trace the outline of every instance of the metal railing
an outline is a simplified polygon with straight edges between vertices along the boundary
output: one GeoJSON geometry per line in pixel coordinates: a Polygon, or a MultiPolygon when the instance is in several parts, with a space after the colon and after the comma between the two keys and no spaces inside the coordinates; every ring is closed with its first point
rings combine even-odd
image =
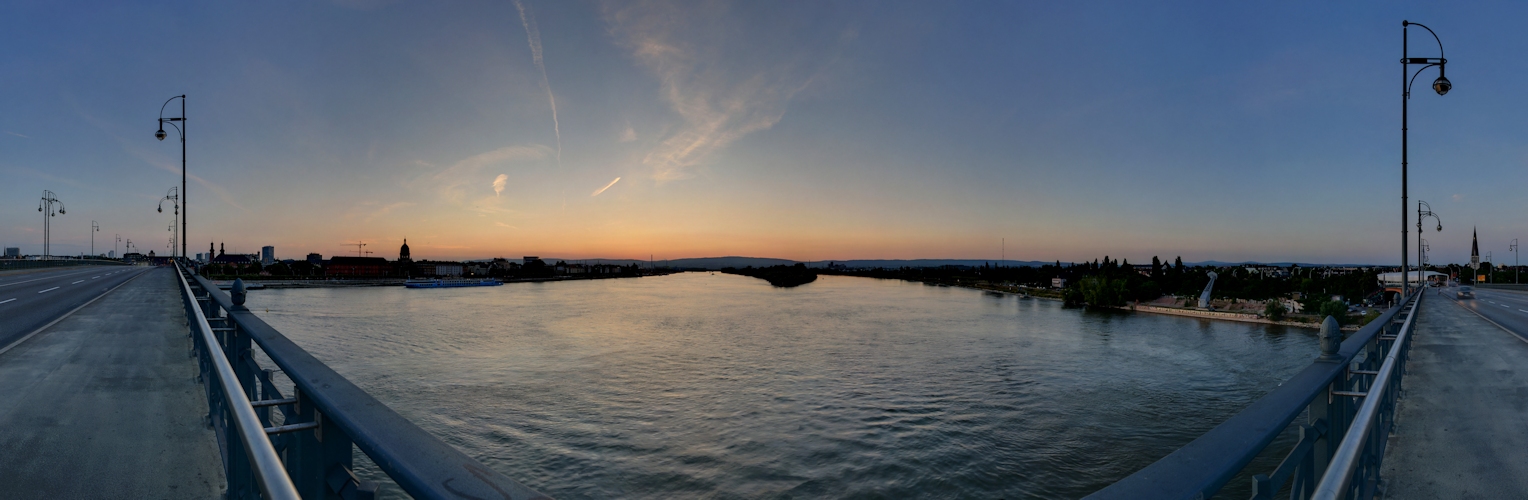
{"type": "MultiPolygon", "coordinates": [[[[498,473],[413,424],[311,355],[244,307],[243,282],[236,282],[232,297],[201,276],[190,275],[189,287],[196,307],[206,319],[215,338],[207,346],[217,345],[226,355],[239,386],[277,453],[283,457],[285,472],[303,498],[374,498],[377,486],[353,475],[354,450],[364,453],[405,492],[418,499],[472,498],[539,499],[547,497],[498,473]],[[286,396],[272,379],[278,371],[290,380],[292,394],[286,396]],[[274,363],[278,369],[263,369],[255,359],[256,347],[274,363]]],[[[256,478],[241,454],[225,452],[229,498],[254,498],[256,478]]],[[[219,431],[220,443],[233,443],[223,428],[219,431]]]]}
{"type": "Polygon", "coordinates": [[[1271,473],[1252,475],[1251,498],[1270,499],[1287,487],[1290,499],[1310,499],[1317,493],[1318,481],[1330,472],[1329,464],[1347,471],[1341,483],[1320,483],[1321,488],[1346,488],[1347,498],[1370,498],[1377,487],[1386,438],[1394,422],[1395,403],[1399,393],[1412,328],[1422,293],[1415,293],[1343,341],[1335,320],[1329,317],[1322,327],[1322,354],[1313,363],[1234,416],[1169,455],[1123,479],[1086,497],[1090,499],[1204,499],[1213,497],[1251,463],[1285,432],[1304,413],[1308,420],[1298,425],[1296,442],[1271,473]],[[1338,447],[1350,438],[1359,442],[1354,448],[1338,447]]]}
{"type": "MultiPolygon", "coordinates": [[[[1331,459],[1312,498],[1322,500],[1335,500],[1345,498],[1374,498],[1379,482],[1380,468],[1389,434],[1394,427],[1396,402],[1400,395],[1401,378],[1409,354],[1410,342],[1416,317],[1415,308],[1421,304],[1419,299],[1412,301],[1413,314],[1408,314],[1371,385],[1362,397],[1363,401],[1354,417],[1353,422],[1331,459]]],[[[1418,298],[1426,293],[1418,292],[1418,298]]]]}
{"type": "MultiPolygon", "coordinates": [[[[213,345],[221,346],[201,307],[197,306],[197,298],[177,263],[177,275],[200,366],[200,377],[206,390],[209,407],[208,422],[217,432],[225,470],[230,486],[237,482],[257,484],[264,499],[296,499],[300,498],[250,401],[247,397],[223,349],[209,349],[213,345]],[[238,464],[248,464],[248,468],[234,469],[238,464]]],[[[235,494],[235,488],[229,487],[231,498],[242,498],[250,495],[235,494]]]]}

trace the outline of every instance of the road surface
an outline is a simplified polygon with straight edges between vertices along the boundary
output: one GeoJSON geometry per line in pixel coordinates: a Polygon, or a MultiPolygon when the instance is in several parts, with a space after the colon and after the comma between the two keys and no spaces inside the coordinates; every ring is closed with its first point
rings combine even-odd
{"type": "Polygon", "coordinates": [[[152,268],[120,266],[79,266],[28,272],[0,273],[0,352],[42,327],[132,278],[152,268]]]}

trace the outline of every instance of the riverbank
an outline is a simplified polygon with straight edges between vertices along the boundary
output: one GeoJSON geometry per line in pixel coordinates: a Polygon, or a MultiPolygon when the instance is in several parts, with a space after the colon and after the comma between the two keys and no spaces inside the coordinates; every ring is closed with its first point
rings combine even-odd
{"type": "MultiPolygon", "coordinates": [[[[238,276],[252,289],[266,288],[275,289],[308,288],[380,287],[395,286],[402,286],[406,280],[401,278],[350,279],[294,279],[282,277],[262,276],[238,276]]],[[[636,278],[648,276],[661,276],[675,273],[675,271],[656,271],[633,275],[565,276],[538,278],[502,278],[498,280],[506,284],[521,283],[533,283],[626,278],[636,278]]],[[[227,289],[236,277],[218,276],[208,278],[221,288],[227,289]]]]}
{"type": "MultiPolygon", "coordinates": [[[[1319,329],[1320,325],[1319,320],[1313,316],[1308,317],[1291,315],[1309,321],[1290,320],[1274,321],[1257,314],[1249,313],[1182,308],[1143,304],[1135,304],[1110,308],[1128,311],[1247,323],[1255,323],[1314,329],[1319,329]]],[[[1017,286],[998,285],[985,282],[958,282],[952,283],[936,280],[904,280],[935,286],[950,286],[1016,295],[1058,301],[1063,300],[1063,290],[1017,286]]],[[[1345,331],[1357,331],[1362,325],[1353,324],[1341,327],[1345,331]]]]}

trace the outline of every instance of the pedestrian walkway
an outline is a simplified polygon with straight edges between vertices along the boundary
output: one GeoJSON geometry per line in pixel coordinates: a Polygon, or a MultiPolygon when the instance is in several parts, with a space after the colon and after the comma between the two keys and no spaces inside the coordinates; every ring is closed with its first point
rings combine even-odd
{"type": "Polygon", "coordinates": [[[0,498],[218,498],[223,490],[222,464],[214,434],[203,422],[207,410],[190,344],[174,270],[162,268],[148,272],[0,356],[0,498]]]}
{"type": "Polygon", "coordinates": [[[1396,427],[1384,459],[1385,497],[1395,499],[1486,498],[1528,498],[1528,343],[1484,320],[1444,296],[1432,295],[1424,300],[1405,378],[1396,427]]]}

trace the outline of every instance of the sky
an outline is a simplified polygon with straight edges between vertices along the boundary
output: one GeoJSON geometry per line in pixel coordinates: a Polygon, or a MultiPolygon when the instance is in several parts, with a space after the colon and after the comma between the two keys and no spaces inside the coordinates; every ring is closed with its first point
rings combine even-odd
{"type": "MultiPolygon", "coordinates": [[[[0,7],[0,245],[42,252],[42,190],[55,192],[68,211],[52,219],[54,254],[89,253],[94,220],[96,252],[112,250],[118,235],[144,251],[167,251],[173,209],[154,210],[180,178],[179,132],[154,140],[161,104],[186,94],[189,248],[203,253],[212,241],[246,254],[272,244],[279,258],[357,254],[357,243],[391,260],[406,237],[416,259],[519,257],[666,259],[734,255],[807,260],[950,258],[1082,261],[1101,257],[1393,264],[1400,256],[1401,19],[1424,23],[1441,37],[1454,90],[1442,97],[1428,89],[1437,69],[1423,71],[1410,101],[1409,242],[1415,252],[1415,201],[1428,201],[1445,229],[1427,231],[1432,263],[1468,261],[1471,227],[1479,227],[1481,251],[1509,263],[1512,238],[1528,239],[1522,186],[1528,185],[1528,59],[1522,58],[1528,4],[1509,2],[745,2],[589,1],[77,2],[9,0],[0,7]]],[[[1413,26],[1411,56],[1437,57],[1438,41],[1413,26]]],[[[178,99],[163,114],[179,115],[178,99]]]]}

